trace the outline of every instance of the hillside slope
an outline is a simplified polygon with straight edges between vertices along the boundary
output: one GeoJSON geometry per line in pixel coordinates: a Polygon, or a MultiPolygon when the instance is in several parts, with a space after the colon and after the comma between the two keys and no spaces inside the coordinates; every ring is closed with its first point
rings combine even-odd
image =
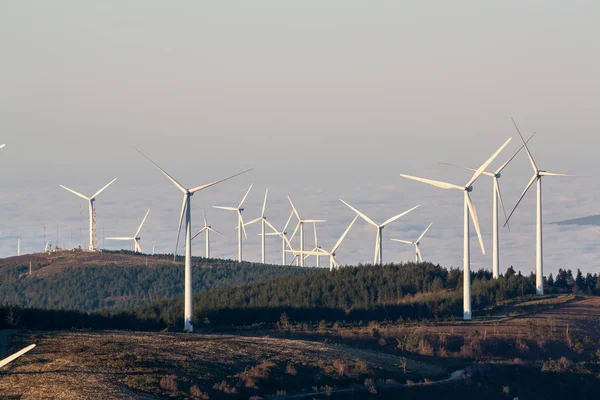
{"type": "MultiPolygon", "coordinates": [[[[184,277],[183,263],[179,261],[174,263],[170,255],[151,256],[134,254],[129,252],[117,253],[69,251],[48,254],[41,253],[8,258],[0,260],[0,304],[7,304],[42,308],[90,311],[108,308],[118,310],[135,307],[163,299],[179,296],[183,293],[184,277]],[[30,263],[32,272],[29,274],[30,263]]],[[[312,270],[293,267],[279,266],[211,259],[193,258],[193,284],[195,293],[210,289],[247,284],[280,277],[307,273],[312,270]]]]}

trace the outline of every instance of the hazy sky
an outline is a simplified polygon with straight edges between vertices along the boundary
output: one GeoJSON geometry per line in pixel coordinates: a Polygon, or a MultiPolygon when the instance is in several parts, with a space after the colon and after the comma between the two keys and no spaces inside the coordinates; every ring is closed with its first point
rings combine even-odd
{"type": "MultiPolygon", "coordinates": [[[[216,204],[237,202],[251,182],[257,183],[247,206],[248,220],[256,216],[266,185],[271,189],[270,218],[282,225],[289,212],[285,198],[289,193],[308,216],[329,219],[320,232],[324,247],[331,247],[353,215],[337,200],[339,196],[362,207],[379,221],[420,203],[421,208],[385,231],[384,260],[412,258],[412,251],[389,241],[388,237],[413,236],[433,220],[430,242],[422,244],[425,258],[447,265],[460,263],[462,226],[461,195],[402,180],[399,172],[464,183],[470,176],[436,164],[443,160],[478,167],[509,135],[515,138],[497,165],[519,146],[509,118],[514,117],[526,133],[537,132],[531,148],[542,169],[591,175],[600,173],[598,165],[600,92],[600,3],[591,1],[417,2],[391,1],[214,2],[114,1],[3,1],[0,5],[0,141],[8,144],[0,153],[1,180],[0,257],[16,253],[16,236],[23,235],[25,252],[43,248],[43,225],[54,232],[60,223],[63,240],[77,242],[86,226],[86,204],[58,187],[59,183],[90,194],[118,175],[119,179],[98,201],[98,225],[108,236],[133,234],[147,207],[153,207],[144,235],[146,249],[153,242],[163,251],[172,251],[180,203],[178,191],[130,147],[135,144],[187,185],[198,185],[255,165],[254,173],[194,197],[194,226],[201,226],[200,209],[216,204]]],[[[596,256],[600,248],[589,228],[547,226],[545,244],[548,271],[580,265],[591,271],[600,271],[596,256]]],[[[594,201],[600,193],[600,183],[589,177],[576,180],[548,180],[544,187],[546,221],[600,213],[594,201]]],[[[515,215],[512,232],[503,232],[504,259],[528,273],[534,260],[533,192],[515,215]]],[[[372,260],[375,232],[359,222],[339,253],[342,263],[372,260]]],[[[507,208],[513,205],[532,172],[523,153],[505,173],[503,187],[507,208]]],[[[473,195],[491,253],[491,182],[483,176],[473,195]]],[[[234,237],[235,219],[224,211],[210,210],[212,224],[234,237]]],[[[214,255],[234,256],[236,243],[215,241],[214,255]]],[[[476,255],[475,266],[488,267],[491,259],[476,255]]],[[[248,247],[248,258],[259,259],[255,242],[248,247]]],[[[272,260],[277,260],[278,242],[272,243],[272,260]]]]}

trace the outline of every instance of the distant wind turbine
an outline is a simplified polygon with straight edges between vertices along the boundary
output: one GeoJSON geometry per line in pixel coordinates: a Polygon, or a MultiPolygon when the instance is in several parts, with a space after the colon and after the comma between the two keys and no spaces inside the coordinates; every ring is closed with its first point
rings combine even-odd
{"type": "Polygon", "coordinates": [[[510,138],[483,164],[482,164],[472,177],[464,186],[460,186],[444,182],[432,180],[401,174],[402,177],[424,183],[444,189],[450,189],[462,191],[464,199],[464,228],[463,247],[464,251],[463,258],[464,262],[463,273],[463,320],[472,320],[471,295],[470,264],[470,259],[469,214],[472,218],[483,254],[485,254],[485,249],[480,230],[476,209],[470,197],[470,193],[473,189],[473,185],[478,178],[482,175],[485,170],[508,144],[512,140],[510,138]]]}
{"type": "Polygon", "coordinates": [[[213,206],[214,208],[237,212],[238,222],[237,226],[238,232],[238,261],[242,263],[243,249],[243,239],[242,234],[247,238],[246,232],[242,215],[242,211],[244,211],[243,205],[253,185],[251,184],[249,188],[246,193],[237,207],[219,206],[213,206]]]}
{"type": "Polygon", "coordinates": [[[291,236],[292,240],[299,229],[300,235],[300,249],[298,255],[301,267],[304,267],[304,256],[303,258],[304,250],[304,223],[316,223],[327,222],[324,220],[318,220],[302,219],[299,214],[289,196],[288,195],[288,199],[295,215],[298,221],[294,231],[291,236]]]}
{"type": "Polygon", "coordinates": [[[150,209],[148,209],[139,227],[133,237],[109,237],[105,239],[109,240],[130,241],[134,241],[134,248],[135,252],[142,253],[142,251],[141,247],[139,243],[141,239],[139,235],[144,224],[150,211],[150,209]]]}
{"type": "MultiPolygon", "coordinates": [[[[496,279],[499,277],[500,263],[499,238],[498,211],[498,202],[500,202],[505,218],[507,221],[507,216],[500,189],[499,179],[502,175],[502,172],[519,153],[525,146],[523,144],[516,153],[494,172],[490,172],[484,171],[482,174],[493,178],[493,193],[492,197],[493,201],[492,205],[493,215],[492,221],[493,223],[493,249],[492,254],[493,264],[492,268],[493,278],[496,279]]],[[[440,163],[442,164],[460,168],[474,172],[478,170],[470,168],[447,163],[440,163]]],[[[535,136],[534,132],[527,141],[528,142],[535,136]]]]}
{"type": "Polygon", "coordinates": [[[421,241],[427,232],[433,224],[434,223],[430,223],[429,225],[423,232],[416,241],[413,242],[404,240],[396,239],[392,239],[390,240],[394,241],[407,244],[414,245],[415,249],[415,262],[420,263],[418,262],[423,263],[423,260],[421,252],[419,246],[421,241]]]}
{"type": "Polygon", "coordinates": [[[116,178],[110,182],[90,197],[87,197],[82,194],[62,185],[59,186],[83,199],[88,201],[89,207],[89,223],[90,227],[89,236],[89,251],[97,251],[98,249],[96,233],[96,219],[95,208],[94,204],[97,196],[99,195],[114,182],[118,179],[116,178]]]}
{"type": "Polygon", "coordinates": [[[322,255],[330,257],[330,272],[335,268],[339,268],[340,266],[336,258],[336,252],[349,232],[353,225],[356,221],[360,215],[356,215],[353,220],[347,228],[334,246],[331,251],[327,251],[319,247],[318,247],[311,251],[304,253],[307,255],[315,255],[317,256],[322,255]]]}
{"type": "Polygon", "coordinates": [[[525,147],[534,173],[507,219],[505,225],[507,225],[514,212],[532,185],[537,181],[537,197],[536,214],[537,218],[536,225],[536,292],[539,296],[544,294],[543,279],[543,260],[542,215],[542,177],[546,176],[565,177],[573,177],[574,175],[567,174],[553,173],[541,170],[537,166],[517,125],[513,119],[512,121],[525,147]]]}
{"type": "Polygon", "coordinates": [[[209,226],[207,222],[206,212],[204,210],[204,227],[190,239],[192,240],[204,232],[205,234],[205,258],[210,258],[210,232],[213,232],[225,237],[227,237],[227,236],[220,232],[212,228],[210,224],[209,226]]]}
{"type": "Polygon", "coordinates": [[[376,242],[375,246],[374,265],[382,265],[383,263],[382,256],[383,248],[382,242],[383,230],[385,226],[395,221],[405,215],[411,212],[420,206],[418,205],[404,212],[394,216],[390,218],[381,224],[377,224],[371,219],[363,213],[358,210],[343,200],[341,198],[340,201],[350,208],[364,220],[368,223],[372,225],[377,228],[376,242]]]}
{"type": "MultiPolygon", "coordinates": [[[[286,249],[289,248],[293,250],[290,242],[287,237],[287,229],[291,220],[295,213],[292,211],[282,231],[278,231],[268,220],[264,220],[267,224],[272,230],[272,232],[264,234],[267,236],[275,236],[275,235],[280,237],[282,241],[282,265],[287,265],[287,256],[286,258],[287,253],[286,249]]],[[[296,259],[295,257],[292,264],[296,259]]],[[[293,254],[296,255],[296,252],[293,254]]]]}
{"type": "MultiPolygon", "coordinates": [[[[268,188],[266,189],[261,214],[261,216],[245,224],[245,227],[261,221],[261,261],[264,265],[265,261],[265,241],[266,235],[265,228],[267,223],[267,219],[265,214],[266,212],[266,206],[268,194],[268,188]]],[[[272,229],[276,231],[273,227],[272,229]]]]}
{"type": "Polygon", "coordinates": [[[157,164],[137,149],[133,148],[157,168],[183,193],[183,199],[181,213],[179,220],[178,232],[174,254],[174,260],[176,259],[179,242],[179,238],[182,224],[185,216],[185,241],[186,245],[185,250],[185,257],[184,310],[184,331],[193,332],[193,326],[191,322],[192,316],[192,279],[191,256],[191,198],[195,193],[208,188],[217,184],[228,180],[252,170],[252,169],[247,170],[217,181],[212,182],[204,185],[188,189],[182,185],[157,164]]]}

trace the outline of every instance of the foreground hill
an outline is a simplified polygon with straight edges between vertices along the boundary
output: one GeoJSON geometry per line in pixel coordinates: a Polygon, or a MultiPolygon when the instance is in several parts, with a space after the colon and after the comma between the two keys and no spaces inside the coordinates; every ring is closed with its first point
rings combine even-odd
{"type": "Polygon", "coordinates": [[[367,398],[412,399],[438,398],[447,400],[470,398],[503,399],[548,399],[552,398],[595,399],[600,388],[600,365],[595,351],[600,347],[597,317],[600,313],[600,297],[548,296],[541,300],[517,302],[492,312],[488,318],[472,322],[420,323],[392,322],[366,325],[298,324],[274,330],[247,330],[242,334],[217,334],[145,333],[121,331],[21,332],[13,334],[8,347],[13,351],[33,342],[39,346],[0,372],[0,392],[3,396],[24,398],[166,398],[221,399],[275,398],[282,399],[320,398],[359,399],[367,398]]]}
{"type": "MultiPolygon", "coordinates": [[[[62,251],[55,253],[40,253],[7,258],[0,261],[0,304],[6,304],[53,309],[66,309],[84,311],[107,309],[121,310],[147,304],[158,300],[182,295],[184,282],[183,261],[173,262],[172,256],[164,255],[149,256],[126,252],[120,253],[72,251],[62,251]]],[[[228,260],[193,258],[193,266],[194,292],[199,292],[211,289],[246,284],[286,276],[308,273],[311,270],[292,267],[267,265],[251,263],[240,263],[228,260]]]]}

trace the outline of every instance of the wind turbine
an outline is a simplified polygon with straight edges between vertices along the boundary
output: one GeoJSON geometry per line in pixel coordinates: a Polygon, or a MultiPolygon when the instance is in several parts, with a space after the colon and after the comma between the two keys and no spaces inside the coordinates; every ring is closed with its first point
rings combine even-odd
{"type": "Polygon", "coordinates": [[[534,182],[537,182],[537,199],[536,214],[537,218],[536,225],[536,292],[539,296],[544,294],[543,281],[543,259],[542,214],[542,177],[547,176],[570,177],[575,176],[568,174],[551,173],[538,168],[517,125],[513,119],[512,121],[520,137],[523,142],[529,158],[534,173],[507,219],[505,225],[507,225],[514,212],[534,182]]]}
{"type": "Polygon", "coordinates": [[[246,193],[237,207],[213,206],[214,208],[226,210],[231,211],[236,211],[238,218],[238,223],[237,227],[238,231],[238,261],[242,263],[242,240],[243,242],[242,233],[247,238],[246,232],[242,216],[242,211],[244,211],[243,205],[249,193],[252,188],[253,184],[252,183],[246,193]]]}
{"type": "Polygon", "coordinates": [[[419,248],[420,242],[433,224],[434,223],[430,223],[429,225],[423,232],[416,241],[413,242],[404,240],[396,239],[392,239],[390,240],[394,241],[407,244],[414,245],[415,249],[415,262],[420,263],[418,262],[423,263],[423,260],[422,255],[419,248]]]}
{"type": "MultiPolygon", "coordinates": [[[[316,223],[313,223],[314,236],[314,240],[315,246],[311,251],[312,252],[318,252],[321,248],[318,243],[317,231],[316,227],[316,223]]],[[[320,254],[308,254],[303,258],[307,259],[310,255],[315,255],[316,257],[316,267],[320,267],[320,254]]]]}
{"type": "Polygon", "coordinates": [[[157,164],[137,149],[133,148],[157,168],[183,193],[183,199],[181,213],[179,220],[178,234],[174,254],[174,260],[176,259],[180,233],[184,217],[185,216],[186,231],[185,236],[186,247],[185,254],[185,278],[184,289],[185,293],[184,298],[184,331],[193,332],[193,326],[191,322],[192,316],[192,279],[191,256],[191,198],[195,193],[208,188],[219,183],[223,182],[250,171],[250,169],[220,180],[216,181],[200,186],[188,189],[182,185],[157,164]]]}
{"type": "Polygon", "coordinates": [[[109,237],[105,239],[109,240],[130,241],[134,241],[134,246],[135,252],[142,253],[142,250],[140,245],[139,242],[141,238],[138,236],[148,215],[150,211],[150,209],[149,208],[143,219],[136,232],[133,237],[109,237]]]}
{"type": "Polygon", "coordinates": [[[418,205],[404,212],[390,218],[381,224],[377,224],[371,219],[363,213],[358,210],[343,200],[341,198],[340,201],[350,208],[364,220],[368,223],[376,227],[377,231],[375,248],[374,263],[376,265],[383,265],[382,256],[382,240],[383,230],[385,226],[391,223],[414,210],[420,206],[418,205]]]}
{"type": "Polygon", "coordinates": [[[336,258],[336,252],[339,247],[356,221],[360,215],[356,215],[350,225],[348,226],[331,251],[327,251],[319,247],[318,247],[311,251],[304,253],[307,255],[313,255],[318,256],[322,255],[330,257],[330,272],[335,268],[339,268],[340,266],[336,258]]]}
{"type": "MultiPolygon", "coordinates": [[[[290,242],[287,238],[287,229],[291,220],[295,213],[292,211],[282,231],[278,231],[268,220],[265,220],[266,224],[271,228],[273,232],[264,234],[267,236],[277,236],[281,237],[282,241],[282,265],[287,265],[287,259],[286,254],[287,256],[286,248],[290,247],[289,248],[294,251],[295,257],[297,253],[293,248],[290,242]]],[[[295,261],[296,258],[291,262],[295,261]]]]}
{"type": "Polygon", "coordinates": [[[462,191],[464,200],[464,239],[463,246],[464,253],[463,258],[464,262],[463,273],[463,320],[472,320],[471,295],[470,264],[470,259],[469,214],[472,218],[483,254],[485,254],[485,249],[480,230],[476,209],[470,197],[470,193],[473,189],[473,185],[491,163],[510,142],[510,138],[483,164],[482,164],[472,177],[464,186],[460,186],[444,182],[432,180],[401,174],[402,177],[424,183],[444,189],[452,189],[462,191]]]}
{"type": "Polygon", "coordinates": [[[20,357],[31,350],[37,346],[33,344],[29,346],[10,356],[2,360],[0,360],[0,368],[1,368],[20,357]]]}
{"type": "Polygon", "coordinates": [[[303,258],[304,250],[304,223],[314,223],[327,222],[324,220],[311,220],[307,219],[305,220],[301,218],[299,214],[289,196],[288,195],[288,199],[295,215],[298,221],[294,231],[291,236],[292,240],[299,229],[300,233],[300,245],[299,256],[300,266],[304,268],[304,256],[303,258]]]}
{"type": "MultiPolygon", "coordinates": [[[[492,268],[493,278],[496,279],[499,277],[500,264],[499,239],[498,210],[499,201],[504,214],[505,220],[507,220],[506,212],[501,194],[499,180],[501,176],[502,172],[524,147],[523,144],[516,153],[494,172],[490,172],[484,171],[482,174],[493,178],[493,192],[492,196],[493,204],[492,208],[493,212],[493,216],[492,220],[493,224],[493,250],[492,254],[493,264],[492,268]]],[[[442,164],[460,168],[474,172],[478,170],[462,166],[446,163],[440,163],[442,164]]],[[[535,136],[534,132],[527,141],[528,142],[535,136]]]]}
{"type": "Polygon", "coordinates": [[[96,197],[112,184],[112,183],[118,179],[116,178],[110,182],[98,191],[91,197],[87,197],[80,193],[66,187],[62,185],[59,186],[83,199],[88,201],[89,205],[89,223],[90,227],[89,236],[89,251],[97,251],[98,247],[96,237],[96,219],[95,208],[94,204],[96,197]]]}
{"type": "Polygon", "coordinates": [[[227,237],[227,236],[216,230],[211,227],[211,225],[208,225],[206,216],[206,212],[204,212],[204,227],[197,233],[191,238],[191,240],[195,239],[199,235],[204,232],[205,234],[205,258],[210,258],[210,232],[212,232],[216,233],[225,237],[227,237]]]}
{"type": "MultiPolygon", "coordinates": [[[[265,241],[266,235],[265,228],[267,221],[265,214],[266,210],[266,205],[268,193],[268,187],[265,192],[265,195],[261,213],[261,216],[245,224],[245,226],[251,225],[257,222],[261,222],[261,261],[264,265],[265,261],[265,241]]],[[[272,229],[276,231],[276,229],[272,227],[272,229]]]]}

